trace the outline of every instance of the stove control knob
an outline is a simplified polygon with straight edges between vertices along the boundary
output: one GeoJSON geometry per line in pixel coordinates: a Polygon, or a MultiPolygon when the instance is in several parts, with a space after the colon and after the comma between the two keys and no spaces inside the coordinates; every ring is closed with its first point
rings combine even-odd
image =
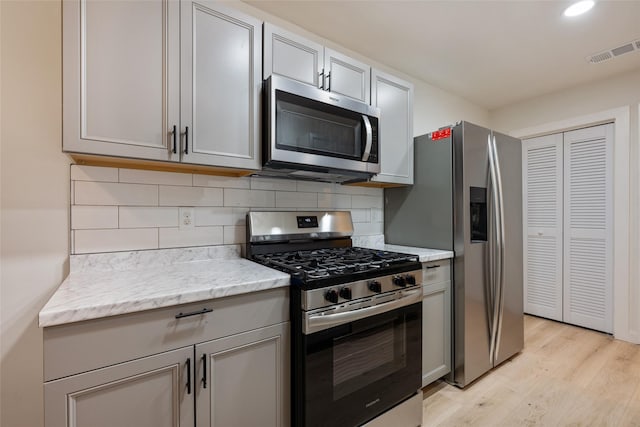
{"type": "Polygon", "coordinates": [[[324,296],[326,300],[334,304],[338,302],[338,294],[335,290],[331,289],[326,292],[324,296]]]}
{"type": "Polygon", "coordinates": [[[382,285],[381,284],[379,281],[374,280],[374,281],[369,282],[368,285],[369,290],[376,293],[381,293],[382,289],[382,285]]]}
{"type": "Polygon", "coordinates": [[[405,277],[401,276],[394,276],[392,279],[392,283],[397,286],[401,287],[405,287],[407,284],[405,277]]]}
{"type": "Polygon", "coordinates": [[[345,288],[347,287],[340,289],[339,294],[339,296],[343,298],[343,299],[350,300],[352,299],[352,292],[350,288],[345,288]]]}
{"type": "Polygon", "coordinates": [[[416,279],[414,275],[412,274],[407,274],[405,277],[406,283],[409,285],[415,285],[416,283],[416,279]]]}

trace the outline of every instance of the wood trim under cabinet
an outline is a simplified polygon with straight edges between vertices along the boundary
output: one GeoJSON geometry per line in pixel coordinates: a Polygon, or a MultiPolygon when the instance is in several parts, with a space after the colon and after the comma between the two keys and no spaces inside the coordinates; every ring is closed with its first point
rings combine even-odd
{"type": "Polygon", "coordinates": [[[76,164],[81,165],[135,169],[187,173],[192,173],[208,175],[213,175],[233,177],[241,177],[251,175],[257,171],[251,170],[237,169],[209,166],[179,163],[170,163],[166,162],[149,160],[124,158],[108,156],[103,156],[69,153],[69,154],[76,164]]]}

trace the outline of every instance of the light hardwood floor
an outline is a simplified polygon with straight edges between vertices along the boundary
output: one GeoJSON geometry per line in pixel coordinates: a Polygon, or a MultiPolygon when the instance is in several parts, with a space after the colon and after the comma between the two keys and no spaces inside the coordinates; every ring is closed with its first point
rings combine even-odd
{"type": "Polygon", "coordinates": [[[616,340],[608,335],[581,328],[531,316],[525,316],[525,347],[522,352],[462,390],[440,381],[423,389],[423,426],[640,426],[640,346],[616,340]]]}

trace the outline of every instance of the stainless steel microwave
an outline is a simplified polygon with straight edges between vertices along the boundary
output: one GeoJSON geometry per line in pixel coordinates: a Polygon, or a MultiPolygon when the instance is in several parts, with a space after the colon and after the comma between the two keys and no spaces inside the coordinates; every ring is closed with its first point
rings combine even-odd
{"type": "Polygon", "coordinates": [[[278,176],[336,182],[365,181],[380,171],[379,142],[380,110],[367,104],[280,76],[273,75],[266,80],[264,86],[265,114],[264,127],[265,131],[263,155],[264,159],[262,175],[278,176]]]}

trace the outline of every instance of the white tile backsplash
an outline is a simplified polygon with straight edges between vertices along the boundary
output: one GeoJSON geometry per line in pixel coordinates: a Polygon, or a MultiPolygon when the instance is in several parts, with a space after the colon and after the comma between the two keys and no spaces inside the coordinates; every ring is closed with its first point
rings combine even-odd
{"type": "Polygon", "coordinates": [[[107,167],[86,166],[78,165],[71,165],[71,181],[85,181],[108,182],[118,182],[118,169],[107,167]]]}
{"type": "Polygon", "coordinates": [[[121,206],[119,209],[119,228],[137,228],[160,227],[177,227],[179,224],[179,207],[135,207],[121,206]]]}
{"type": "Polygon", "coordinates": [[[208,187],[225,188],[231,188],[250,189],[250,178],[240,178],[208,175],[194,174],[193,177],[193,185],[196,186],[208,187]]]}
{"type": "Polygon", "coordinates": [[[167,186],[160,185],[159,190],[159,204],[162,206],[223,206],[223,190],[219,188],[197,187],[167,186]]]}
{"type": "Polygon", "coordinates": [[[76,181],[74,188],[75,196],[74,200],[76,205],[124,205],[147,206],[158,206],[158,187],[154,185],[149,185],[118,183],[76,181]]]}
{"type": "Polygon", "coordinates": [[[234,189],[224,188],[224,206],[249,207],[275,207],[275,191],[254,190],[234,189]]]}
{"type": "Polygon", "coordinates": [[[71,170],[71,241],[72,254],[76,254],[222,245],[244,245],[246,240],[246,213],[250,210],[291,210],[304,211],[327,210],[351,210],[355,228],[354,243],[362,236],[382,235],[383,231],[383,190],[378,188],[347,186],[329,183],[249,177],[238,178],[193,174],[82,166],[72,165],[71,170]],[[179,228],[179,209],[193,206],[194,228],[179,228]]]}
{"type": "Polygon", "coordinates": [[[79,230],[82,229],[105,229],[118,228],[118,206],[85,206],[77,205],[72,207],[71,212],[71,228],[79,230]]]}
{"type": "Polygon", "coordinates": [[[154,228],[140,228],[136,229],[118,229],[96,230],[75,230],[75,249],[76,253],[94,253],[137,250],[152,249],[158,248],[158,229],[154,228]]]}
{"type": "Polygon", "coordinates": [[[223,227],[219,226],[211,227],[198,227],[179,229],[181,228],[159,228],[159,243],[161,248],[187,247],[192,246],[198,246],[219,245],[223,244],[223,227]]]}
{"type": "Polygon", "coordinates": [[[157,184],[183,186],[192,186],[193,180],[193,174],[191,174],[157,171],[130,169],[120,169],[119,176],[119,182],[129,183],[152,184],[157,184]]]}
{"type": "Polygon", "coordinates": [[[276,192],[276,207],[306,208],[318,208],[318,193],[296,192],[276,192]]]}

